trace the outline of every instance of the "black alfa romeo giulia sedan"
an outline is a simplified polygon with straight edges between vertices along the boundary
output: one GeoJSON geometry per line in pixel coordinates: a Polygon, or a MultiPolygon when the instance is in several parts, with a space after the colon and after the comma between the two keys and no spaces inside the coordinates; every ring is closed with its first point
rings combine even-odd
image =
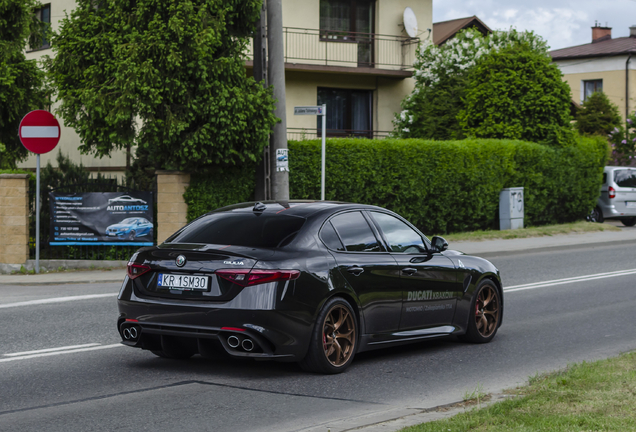
{"type": "Polygon", "coordinates": [[[334,202],[247,203],[221,208],[196,219],[158,246],[140,249],[130,260],[127,275],[118,298],[119,316],[117,325],[123,344],[151,351],[161,357],[188,358],[198,353],[205,357],[225,356],[298,362],[306,370],[324,373],[338,373],[345,370],[358,352],[451,335],[471,343],[484,343],[492,340],[503,320],[503,290],[498,270],[487,260],[448,250],[448,243],[440,236],[429,240],[412,225],[397,214],[380,207],[334,202]]]}

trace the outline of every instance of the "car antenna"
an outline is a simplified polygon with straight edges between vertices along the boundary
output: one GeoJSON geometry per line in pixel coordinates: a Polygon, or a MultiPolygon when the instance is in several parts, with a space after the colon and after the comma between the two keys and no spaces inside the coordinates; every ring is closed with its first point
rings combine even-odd
{"type": "Polygon", "coordinates": [[[266,205],[261,202],[257,202],[254,204],[253,211],[256,212],[262,212],[266,210],[267,209],[266,205]]]}

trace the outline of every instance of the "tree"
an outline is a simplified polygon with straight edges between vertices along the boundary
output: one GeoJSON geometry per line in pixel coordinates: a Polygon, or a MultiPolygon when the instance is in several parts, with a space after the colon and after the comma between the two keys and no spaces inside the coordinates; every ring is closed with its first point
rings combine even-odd
{"type": "Polygon", "coordinates": [[[475,29],[469,29],[458,33],[454,39],[439,47],[427,40],[418,50],[414,64],[416,84],[413,93],[404,100],[402,106],[403,110],[394,120],[396,135],[402,137],[445,139],[457,139],[466,136],[489,138],[513,138],[562,145],[572,142],[573,135],[569,127],[569,87],[562,81],[560,72],[557,67],[551,64],[547,46],[544,40],[533,32],[500,31],[484,36],[475,29]]]}
{"type": "Polygon", "coordinates": [[[442,46],[437,46],[427,39],[417,50],[414,65],[415,87],[411,95],[407,96],[402,103],[402,112],[394,118],[394,135],[403,138],[417,138],[443,140],[464,138],[464,134],[457,120],[457,116],[463,105],[468,70],[475,64],[475,60],[485,53],[487,48],[481,33],[474,29],[468,29],[459,33],[452,39],[442,46]]]}
{"type": "Polygon", "coordinates": [[[61,104],[58,110],[67,126],[74,127],[81,139],[80,151],[101,157],[109,155],[113,150],[137,146],[157,167],[192,171],[227,164],[231,165],[260,159],[270,129],[274,122],[272,92],[245,75],[244,60],[247,40],[259,15],[261,1],[256,0],[139,0],[132,2],[122,0],[78,0],[76,9],[61,24],[60,32],[51,39],[56,55],[48,64],[61,104]]]}
{"type": "Polygon", "coordinates": [[[570,89],[568,84],[562,80],[562,74],[556,65],[552,63],[546,51],[532,47],[529,43],[522,42],[493,52],[482,58],[471,72],[464,107],[458,117],[460,123],[466,135],[481,138],[516,139],[558,146],[567,146],[573,142],[574,136],[570,126],[570,89]]]}
{"type": "Polygon", "coordinates": [[[595,92],[584,101],[576,116],[576,127],[579,132],[584,135],[608,135],[616,128],[621,126],[622,120],[617,106],[611,102],[604,92],[595,92]]]}
{"type": "Polygon", "coordinates": [[[38,66],[35,60],[27,60],[24,53],[27,43],[35,44],[36,39],[42,40],[43,33],[46,29],[33,13],[35,7],[39,4],[34,0],[0,0],[0,59],[0,168],[15,168],[16,163],[25,159],[28,153],[19,140],[18,129],[21,119],[31,110],[45,108],[48,104],[44,73],[38,66]]]}

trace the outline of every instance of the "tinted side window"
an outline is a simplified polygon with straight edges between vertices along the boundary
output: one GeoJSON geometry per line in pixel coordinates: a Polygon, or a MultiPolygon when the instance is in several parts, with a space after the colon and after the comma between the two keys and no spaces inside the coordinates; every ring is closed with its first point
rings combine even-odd
{"type": "Polygon", "coordinates": [[[607,173],[603,173],[603,184],[607,184],[607,173]]]}
{"type": "Polygon", "coordinates": [[[614,173],[614,180],[616,184],[620,187],[629,187],[633,188],[636,187],[636,170],[615,170],[614,173]]]}
{"type": "Polygon", "coordinates": [[[331,249],[335,250],[344,251],[344,247],[331,223],[332,222],[327,222],[322,228],[320,233],[320,237],[325,244],[331,249]]]}
{"type": "Polygon", "coordinates": [[[363,215],[359,212],[349,212],[334,217],[331,221],[341,238],[347,251],[381,252],[380,245],[363,215]]]}
{"type": "Polygon", "coordinates": [[[402,221],[390,215],[376,212],[371,212],[373,218],[379,226],[388,242],[392,252],[396,252],[417,253],[426,251],[422,238],[418,233],[402,221]]]}

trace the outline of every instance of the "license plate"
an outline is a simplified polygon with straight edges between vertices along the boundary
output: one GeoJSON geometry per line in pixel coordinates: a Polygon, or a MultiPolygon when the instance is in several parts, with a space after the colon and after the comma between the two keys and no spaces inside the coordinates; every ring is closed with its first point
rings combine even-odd
{"type": "Polygon", "coordinates": [[[629,208],[636,208],[636,202],[626,202],[626,207],[629,208]]]}
{"type": "Polygon", "coordinates": [[[209,278],[206,276],[173,275],[171,274],[159,274],[157,285],[161,287],[184,291],[203,290],[207,290],[209,278]]]}

